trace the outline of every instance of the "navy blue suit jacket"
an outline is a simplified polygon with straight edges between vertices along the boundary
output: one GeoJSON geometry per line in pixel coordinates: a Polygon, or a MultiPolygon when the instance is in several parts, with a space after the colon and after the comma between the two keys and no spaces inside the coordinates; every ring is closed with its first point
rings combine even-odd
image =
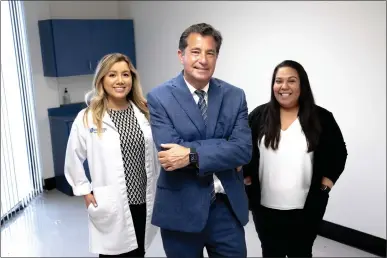
{"type": "Polygon", "coordinates": [[[164,229],[186,232],[200,232],[206,224],[209,212],[213,177],[213,172],[219,178],[229,199],[232,208],[241,224],[246,225],[248,221],[248,202],[243,181],[243,171],[237,172],[236,167],[249,163],[252,155],[252,148],[251,131],[248,124],[248,111],[245,95],[243,90],[218,79],[213,78],[210,80],[208,94],[207,127],[205,125],[199,109],[183,78],[182,72],[178,76],[153,89],[147,96],[152,132],[157,149],[161,150],[160,144],[167,143],[175,143],[183,146],[196,148],[199,158],[199,169],[187,167],[172,171],[166,171],[162,168],[158,179],[152,219],[152,224],[164,229]]]}

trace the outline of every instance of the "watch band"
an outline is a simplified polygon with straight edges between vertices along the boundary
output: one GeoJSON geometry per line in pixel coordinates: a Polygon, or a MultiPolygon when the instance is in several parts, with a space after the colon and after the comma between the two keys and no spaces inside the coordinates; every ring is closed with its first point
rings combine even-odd
{"type": "Polygon", "coordinates": [[[189,159],[190,164],[196,167],[197,169],[198,165],[198,155],[196,151],[196,148],[190,148],[189,159]]]}

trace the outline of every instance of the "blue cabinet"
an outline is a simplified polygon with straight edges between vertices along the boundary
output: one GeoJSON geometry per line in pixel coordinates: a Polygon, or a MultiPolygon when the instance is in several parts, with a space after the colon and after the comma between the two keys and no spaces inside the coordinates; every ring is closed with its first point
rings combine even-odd
{"type": "Polygon", "coordinates": [[[92,54],[91,52],[92,59],[91,57],[92,67],[95,69],[96,66],[101,57],[109,53],[118,52],[127,55],[131,60],[135,67],[136,65],[135,52],[135,48],[133,22],[132,20],[95,20],[91,22],[91,43],[98,46],[91,48],[92,54]]]}
{"type": "Polygon", "coordinates": [[[44,76],[49,77],[60,77],[93,74],[98,62],[104,55],[115,52],[119,52],[127,55],[136,67],[135,48],[133,20],[115,20],[111,19],[97,20],[67,19],[51,19],[47,20],[41,20],[38,22],[43,66],[44,76]]]}
{"type": "Polygon", "coordinates": [[[81,21],[73,20],[56,20],[52,22],[53,43],[55,51],[56,76],[59,77],[66,76],[87,74],[92,72],[89,62],[91,58],[89,51],[85,51],[85,46],[90,46],[91,43],[90,38],[90,30],[88,24],[81,21]]]}
{"type": "MultiPolygon", "coordinates": [[[[54,167],[55,183],[57,189],[62,192],[69,196],[73,196],[73,192],[71,187],[68,183],[64,175],[65,155],[69,136],[73,122],[76,116],[80,110],[87,106],[83,103],[73,103],[75,104],[66,105],[56,108],[52,108],[48,109],[49,122],[50,126],[50,130],[52,145],[52,150],[54,167]]],[[[88,165],[87,160],[83,164],[85,169],[86,175],[91,182],[91,179],[88,165]]]]}

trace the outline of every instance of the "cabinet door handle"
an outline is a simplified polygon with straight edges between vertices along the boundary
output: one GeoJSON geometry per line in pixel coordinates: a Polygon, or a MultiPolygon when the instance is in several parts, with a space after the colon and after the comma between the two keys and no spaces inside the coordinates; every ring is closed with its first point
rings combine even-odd
{"type": "Polygon", "coordinates": [[[92,71],[91,61],[89,61],[89,70],[92,71]]]}

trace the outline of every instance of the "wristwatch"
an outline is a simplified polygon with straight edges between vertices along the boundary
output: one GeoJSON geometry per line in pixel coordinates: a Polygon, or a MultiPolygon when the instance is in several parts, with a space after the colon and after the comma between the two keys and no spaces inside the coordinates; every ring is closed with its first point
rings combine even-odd
{"type": "Polygon", "coordinates": [[[324,192],[327,193],[329,193],[331,189],[329,186],[322,184],[320,189],[324,192]]]}
{"type": "Polygon", "coordinates": [[[192,166],[198,167],[198,155],[196,151],[196,148],[190,148],[189,159],[190,165],[194,165],[192,166]]]}

